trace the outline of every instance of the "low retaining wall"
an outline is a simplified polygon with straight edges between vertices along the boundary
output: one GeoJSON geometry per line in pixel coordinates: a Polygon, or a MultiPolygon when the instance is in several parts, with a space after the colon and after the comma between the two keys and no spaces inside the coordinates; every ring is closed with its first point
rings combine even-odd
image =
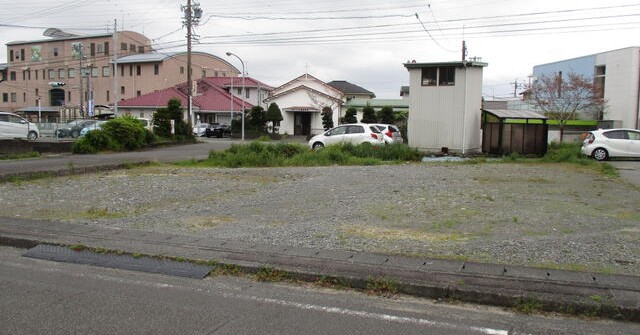
{"type": "Polygon", "coordinates": [[[8,139],[10,140],[0,140],[0,155],[25,153],[29,152],[50,153],[58,153],[71,152],[71,149],[74,142],[67,141],[63,142],[48,142],[20,140],[8,139]]]}

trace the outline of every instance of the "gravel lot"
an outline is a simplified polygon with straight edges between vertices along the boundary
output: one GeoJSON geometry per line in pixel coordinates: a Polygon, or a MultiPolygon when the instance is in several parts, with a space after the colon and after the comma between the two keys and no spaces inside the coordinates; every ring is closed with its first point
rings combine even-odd
{"type": "Polygon", "coordinates": [[[608,177],[576,165],[490,164],[441,164],[425,163],[387,166],[247,169],[183,168],[168,166],[154,166],[100,174],[46,179],[16,184],[0,184],[0,201],[3,205],[2,216],[67,221],[92,225],[183,233],[271,244],[343,249],[559,268],[640,275],[640,188],[613,177],[608,177]]]}

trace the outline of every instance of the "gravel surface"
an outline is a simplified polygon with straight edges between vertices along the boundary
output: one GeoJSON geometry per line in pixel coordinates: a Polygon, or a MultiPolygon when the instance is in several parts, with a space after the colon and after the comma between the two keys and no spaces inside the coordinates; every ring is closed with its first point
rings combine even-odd
{"type": "Polygon", "coordinates": [[[0,184],[0,200],[3,216],[66,221],[94,225],[200,235],[251,242],[308,247],[331,248],[478,261],[640,275],[640,187],[574,165],[492,164],[429,164],[347,167],[226,169],[155,166],[90,175],[46,179],[29,182],[0,184]]]}

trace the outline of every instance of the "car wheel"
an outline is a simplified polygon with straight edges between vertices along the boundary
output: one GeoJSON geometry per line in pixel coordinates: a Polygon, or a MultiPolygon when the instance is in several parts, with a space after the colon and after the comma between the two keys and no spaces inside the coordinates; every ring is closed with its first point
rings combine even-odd
{"type": "Polygon", "coordinates": [[[28,140],[33,141],[34,141],[38,138],[38,134],[34,131],[30,131],[27,136],[28,140]]]}
{"type": "Polygon", "coordinates": [[[316,142],[312,145],[312,149],[315,150],[319,150],[323,148],[324,148],[324,144],[320,142],[316,142]]]}
{"type": "Polygon", "coordinates": [[[602,148],[596,148],[592,153],[592,157],[598,161],[603,161],[608,159],[609,155],[606,149],[602,148]]]}
{"type": "Polygon", "coordinates": [[[79,135],[79,131],[75,130],[73,132],[72,130],[71,136],[72,138],[76,138],[79,137],[80,133],[79,135]]]}

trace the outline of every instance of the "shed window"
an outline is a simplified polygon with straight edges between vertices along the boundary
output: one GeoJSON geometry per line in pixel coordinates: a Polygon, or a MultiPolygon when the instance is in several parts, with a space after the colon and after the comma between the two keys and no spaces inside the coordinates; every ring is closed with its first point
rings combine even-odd
{"type": "Polygon", "coordinates": [[[437,82],[437,68],[423,68],[422,71],[422,86],[436,86],[437,82]]]}
{"type": "Polygon", "coordinates": [[[442,86],[450,86],[455,85],[455,67],[442,67],[444,68],[439,68],[439,85],[442,86]]]}

